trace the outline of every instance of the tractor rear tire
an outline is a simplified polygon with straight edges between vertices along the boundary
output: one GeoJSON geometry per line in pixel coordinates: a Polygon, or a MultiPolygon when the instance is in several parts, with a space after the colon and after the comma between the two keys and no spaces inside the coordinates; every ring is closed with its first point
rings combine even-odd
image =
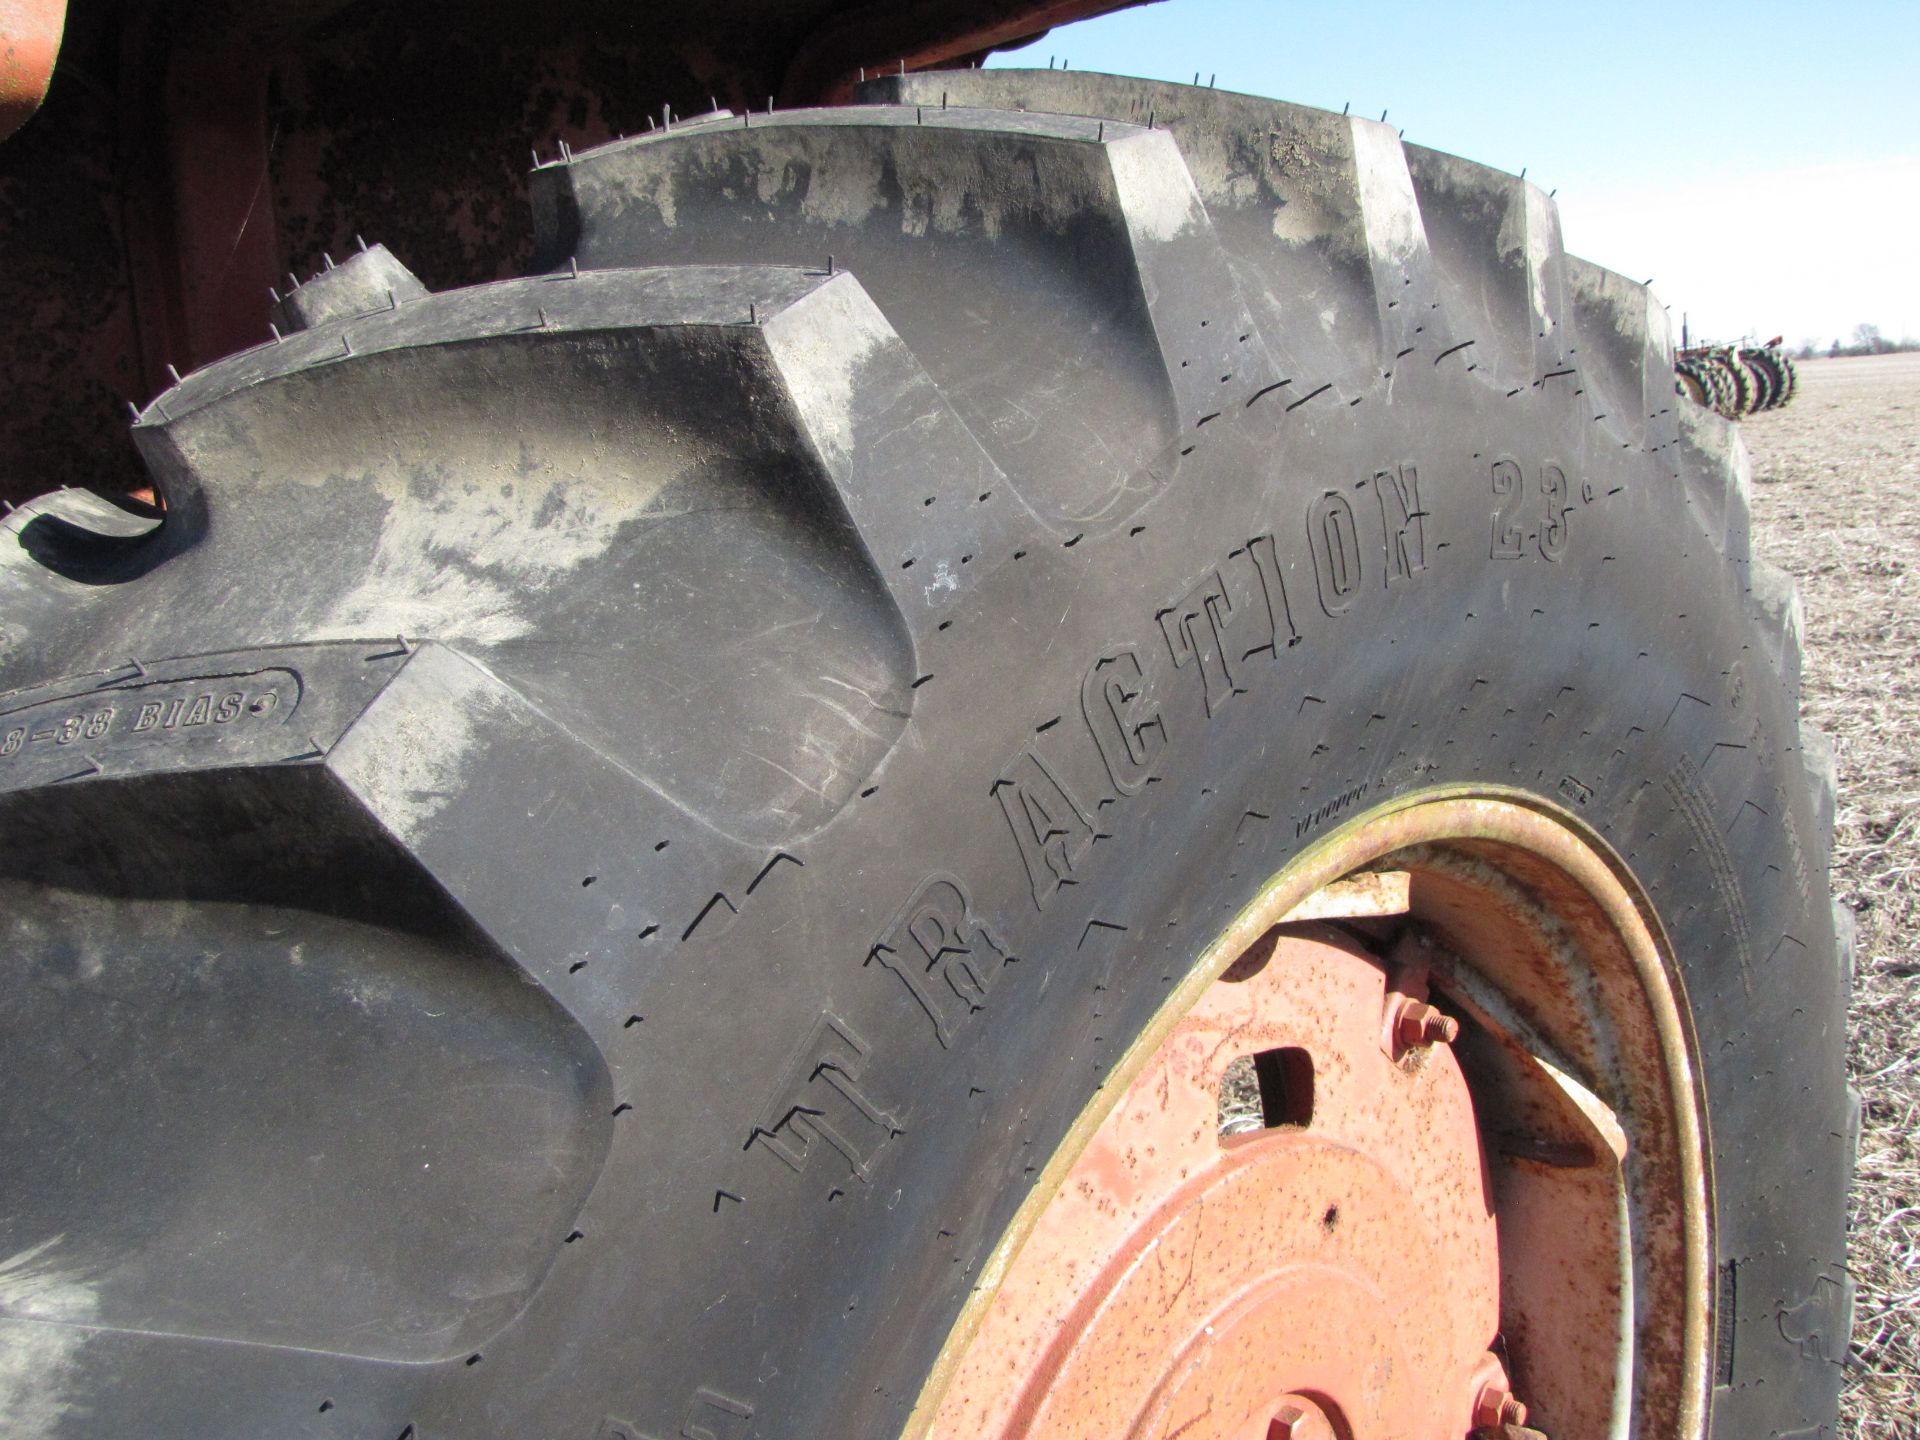
{"type": "Polygon", "coordinates": [[[1725,397],[1721,412],[1725,418],[1736,420],[1752,412],[1755,402],[1753,378],[1731,348],[1713,351],[1708,357],[1708,363],[1725,381],[1725,397]]]}
{"type": "Polygon", "coordinates": [[[1676,394],[1704,408],[1715,409],[1715,387],[1701,362],[1692,358],[1682,358],[1676,362],[1675,371],[1676,394]]]}
{"type": "Polygon", "coordinates": [[[1757,413],[1774,407],[1778,400],[1778,385],[1776,373],[1766,361],[1762,351],[1740,351],[1737,362],[1748,378],[1750,399],[1748,413],[1757,413]]]}
{"type": "Polygon", "coordinates": [[[1768,352],[1779,370],[1783,378],[1781,397],[1778,403],[1784,405],[1792,400],[1797,390],[1798,384],[1797,365],[1793,357],[1782,350],[1776,349],[1768,352]]]}
{"type": "MultiPolygon", "coordinates": [[[[1826,743],[1799,725],[1800,624],[1790,581],[1750,554],[1746,459],[1732,426],[1676,398],[1665,312],[1644,287],[1567,255],[1549,197],[1517,178],[1401,142],[1391,127],[1246,96],[1079,74],[973,71],[892,77],[847,109],[707,118],[542,165],[534,178],[543,274],[430,295],[376,246],[289,299],[287,338],[191,373],[134,427],[165,515],[62,493],[8,516],[0,556],[0,913],[6,915],[0,1411],[15,1432],[62,1436],[779,1440],[895,1434],[926,1419],[962,1311],[1003,1272],[1014,1220],[1217,938],[1309,852],[1424,796],[1520,808],[1586,836],[1637,895],[1672,967],[1711,1141],[1706,1352],[1682,1357],[1662,1315],[1633,1315],[1636,1375],[1696,1373],[1717,1440],[1827,1433],[1852,1310],[1843,1231],[1855,1128],[1842,1070],[1849,969],[1826,889],[1835,784],[1826,743]]],[[[1592,1057],[1564,1064],[1602,1095],[1620,1078],[1592,1057]]]]}

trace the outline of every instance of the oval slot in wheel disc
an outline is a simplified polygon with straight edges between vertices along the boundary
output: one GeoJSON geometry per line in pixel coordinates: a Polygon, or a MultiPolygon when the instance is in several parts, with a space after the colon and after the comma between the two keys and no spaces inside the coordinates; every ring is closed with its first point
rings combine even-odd
{"type": "Polygon", "coordinates": [[[1128,1436],[1149,1440],[1240,1440],[1244,1437],[1461,1436],[1468,1428],[1499,1322],[1499,1259],[1495,1224],[1468,1087],[1447,1043],[1406,1044],[1397,1022],[1410,998],[1385,963],[1329,927],[1271,932],[1202,995],[1105,1119],[1016,1258],[940,1409],[934,1436],[1128,1436]],[[1230,1065],[1253,1056],[1265,1125],[1222,1135],[1219,1099],[1230,1065]]]}

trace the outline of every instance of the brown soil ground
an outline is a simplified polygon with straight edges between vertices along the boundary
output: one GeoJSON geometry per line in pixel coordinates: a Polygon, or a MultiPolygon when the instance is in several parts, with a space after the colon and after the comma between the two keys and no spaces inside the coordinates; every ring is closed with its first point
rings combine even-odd
{"type": "Polygon", "coordinates": [[[1920,959],[1908,942],[1920,928],[1920,353],[1803,363],[1801,390],[1787,407],[1740,422],[1753,459],[1754,548],[1797,579],[1805,611],[1804,717],[1831,735],[1838,755],[1839,799],[1832,881],[1835,893],[1858,915],[1857,977],[1851,1008],[1850,1068],[1866,1108],[1851,1213],[1851,1265],[1859,1286],[1850,1372],[1842,1409],[1856,1440],[1916,1440],[1920,1435],[1920,1018],[1920,959]]]}

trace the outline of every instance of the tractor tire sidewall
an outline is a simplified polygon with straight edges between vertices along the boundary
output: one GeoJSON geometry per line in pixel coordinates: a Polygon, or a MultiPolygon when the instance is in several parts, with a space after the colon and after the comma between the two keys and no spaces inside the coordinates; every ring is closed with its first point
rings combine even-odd
{"type": "MultiPolygon", "coordinates": [[[[730,969],[795,978],[725,1035],[733,1084],[777,1114],[787,1076],[756,1062],[787,1055],[825,1015],[862,1039],[861,1095],[895,1127],[858,1173],[830,1153],[797,1175],[752,1143],[721,1165],[716,1184],[746,1201],[689,1220],[682,1239],[715,1294],[800,1297],[741,1328],[725,1318],[655,1330],[647,1352],[683,1384],[742,1393],[782,1355],[753,1434],[890,1434],[904,1421],[949,1324],[1040,1169],[1191,962],[1301,847],[1368,809],[1437,785],[1513,786],[1573,813],[1610,840],[1652,896],[1679,958],[1711,1105],[1722,1296],[1741,1308],[1720,1318],[1771,1383],[1746,1392],[1724,1371],[1714,1434],[1748,1435],[1759,1416],[1816,1412],[1831,1374],[1782,1350],[1775,1318],[1833,1285],[1847,1166],[1842,1109],[1842,984],[1829,949],[1824,840],[1796,747],[1795,696],[1743,603],[1744,567],[1724,554],[1661,461],[1582,440],[1573,406],[1492,396],[1470,376],[1418,366],[1389,406],[1240,414],[1182,466],[1179,483],[1125,526],[1028,566],[957,632],[917,711],[915,763],[823,839],[794,895],[729,935],[730,969]],[[1238,606],[1249,543],[1271,540],[1298,643],[1228,656],[1216,676],[1176,664],[1160,619],[1221,576],[1238,606]],[[880,956],[902,947],[902,919],[930,895],[1007,962],[971,1002],[940,989],[938,1018],[880,956]],[[1081,698],[1098,665],[1144,671],[1152,771],[1109,771],[1081,698]],[[1424,536],[1409,556],[1383,530],[1379,485],[1416,474],[1424,536]],[[1564,532],[1549,531],[1545,468],[1566,475],[1564,532]],[[1523,502],[1504,534],[1501,485],[1517,468],[1523,502]],[[703,1233],[731,1223],[738,1245],[715,1248],[703,1233]],[[805,1323],[824,1300],[833,1323],[805,1323]]],[[[667,1011],[655,1035],[692,1074],[722,1031],[667,1011]]],[[[690,1003],[734,991],[724,971],[709,971],[690,1003]]]]}

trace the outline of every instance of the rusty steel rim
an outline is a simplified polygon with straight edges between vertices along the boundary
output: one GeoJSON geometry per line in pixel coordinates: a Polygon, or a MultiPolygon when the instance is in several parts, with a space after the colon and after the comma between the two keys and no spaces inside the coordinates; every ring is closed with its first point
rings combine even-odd
{"type": "Polygon", "coordinates": [[[51,80],[64,32],[67,0],[0,0],[0,141],[9,137],[34,115],[45,96],[51,80]]]}
{"type": "Polygon", "coordinates": [[[1075,1125],[991,1257],[904,1432],[910,1437],[1179,1437],[1183,1440],[1460,1437],[1475,1427],[1528,1420],[1553,1437],[1638,1434],[1690,1440],[1704,1432],[1709,1373],[1711,1248],[1705,1108],[1681,984],[1657,917],[1622,860],[1572,815],[1518,791],[1450,788],[1414,794],[1356,818],[1303,853],[1212,944],[1075,1125]],[[1233,1064],[1256,1077],[1259,1116],[1221,1127],[1218,1096],[1233,1064]],[[1339,927],[1302,917],[1392,914],[1339,927]]]}

